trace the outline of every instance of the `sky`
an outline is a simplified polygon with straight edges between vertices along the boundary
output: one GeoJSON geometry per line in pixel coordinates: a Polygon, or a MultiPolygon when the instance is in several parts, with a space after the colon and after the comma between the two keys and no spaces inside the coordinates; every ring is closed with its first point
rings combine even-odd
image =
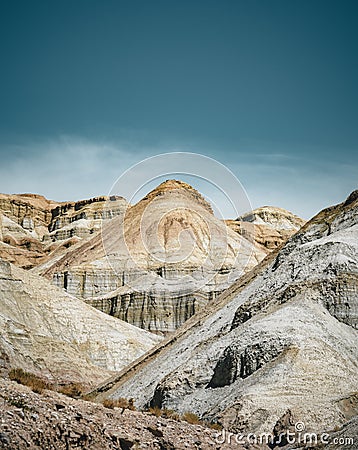
{"type": "Polygon", "coordinates": [[[326,206],[341,202],[357,186],[358,176],[358,5],[357,1],[303,0],[248,0],[244,1],[180,0],[127,1],[115,0],[36,0],[30,1],[0,0],[0,193],[37,192],[55,200],[74,200],[108,193],[118,177],[128,168],[145,158],[165,152],[194,152],[213,158],[228,167],[236,176],[246,191],[252,206],[273,205],[286,208],[307,219],[326,206]]]}

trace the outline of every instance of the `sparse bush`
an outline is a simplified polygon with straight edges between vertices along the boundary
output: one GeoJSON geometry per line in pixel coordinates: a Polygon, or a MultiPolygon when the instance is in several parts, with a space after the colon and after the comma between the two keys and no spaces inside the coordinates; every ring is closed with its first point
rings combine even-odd
{"type": "Polygon", "coordinates": [[[162,416],[168,419],[170,419],[178,421],[180,420],[180,415],[176,412],[174,410],[168,409],[164,408],[166,409],[162,409],[162,416]]]}
{"type": "Polygon", "coordinates": [[[164,408],[162,409],[156,406],[151,407],[146,411],[157,417],[161,417],[178,421],[185,421],[190,424],[199,425],[220,431],[223,428],[220,424],[212,422],[201,420],[195,413],[189,412],[185,412],[181,417],[177,412],[173,410],[164,408]]]}
{"type": "Polygon", "coordinates": [[[200,424],[203,425],[203,421],[202,423],[199,418],[195,413],[189,412],[185,412],[181,417],[181,419],[191,424],[196,424],[196,425],[200,424]]]}
{"type": "Polygon", "coordinates": [[[36,375],[29,372],[27,372],[20,368],[14,368],[9,371],[9,376],[10,380],[15,381],[21,384],[25,385],[29,387],[35,392],[41,394],[44,389],[50,389],[49,383],[44,380],[36,375]]]}
{"type": "Polygon", "coordinates": [[[134,405],[134,399],[119,398],[117,399],[107,399],[102,402],[102,403],[104,407],[112,409],[117,408],[128,409],[133,411],[136,410],[136,409],[134,405]]]}
{"type": "Polygon", "coordinates": [[[63,394],[72,398],[79,398],[85,390],[85,388],[82,384],[74,382],[63,386],[58,389],[58,392],[63,394]]]}
{"type": "Polygon", "coordinates": [[[217,423],[207,422],[205,422],[205,426],[206,425],[210,428],[215,430],[220,431],[223,429],[223,426],[217,423]]]}
{"type": "Polygon", "coordinates": [[[158,417],[162,416],[163,410],[160,408],[156,406],[154,407],[150,407],[148,410],[149,413],[156,416],[157,417],[158,417]]]}
{"type": "Polygon", "coordinates": [[[173,410],[164,408],[162,409],[156,406],[154,407],[150,407],[147,411],[151,414],[156,416],[157,417],[163,417],[165,418],[179,421],[180,419],[180,415],[176,412],[173,410]]]}

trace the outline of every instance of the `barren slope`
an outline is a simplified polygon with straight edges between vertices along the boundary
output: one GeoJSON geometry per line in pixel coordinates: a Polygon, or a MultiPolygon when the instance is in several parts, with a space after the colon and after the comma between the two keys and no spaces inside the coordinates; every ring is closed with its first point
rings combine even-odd
{"type": "Polygon", "coordinates": [[[316,432],[340,426],[357,412],[354,397],[358,389],[357,369],[358,341],[358,191],[354,191],[345,203],[324,210],[308,223],[276,254],[270,254],[263,263],[226,291],[208,308],[192,318],[172,336],[110,381],[100,386],[93,394],[99,399],[132,395],[141,406],[150,404],[182,411],[190,409],[203,417],[217,419],[231,431],[271,432],[280,420],[287,420],[291,423],[304,422],[307,429],[316,432]],[[349,411],[344,405],[351,404],[349,411]]]}
{"type": "Polygon", "coordinates": [[[60,382],[75,381],[91,384],[105,378],[113,371],[119,370],[149,349],[158,341],[158,337],[105,314],[87,305],[82,301],[53,286],[46,280],[0,260],[0,367],[19,367],[60,382]]]}

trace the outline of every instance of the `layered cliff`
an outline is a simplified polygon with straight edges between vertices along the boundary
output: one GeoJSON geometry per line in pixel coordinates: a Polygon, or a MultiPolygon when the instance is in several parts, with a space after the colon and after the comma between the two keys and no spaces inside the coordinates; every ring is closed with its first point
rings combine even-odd
{"type": "Polygon", "coordinates": [[[227,220],[226,223],[232,230],[246,237],[251,237],[262,250],[267,253],[279,247],[286,242],[288,238],[298,231],[304,225],[305,221],[292,213],[282,208],[269,206],[265,206],[253,210],[239,217],[235,220],[227,220]]]}
{"type": "Polygon", "coordinates": [[[0,194],[0,257],[11,263],[23,268],[30,269],[65,252],[68,248],[98,232],[101,227],[102,221],[123,213],[127,206],[127,202],[121,197],[96,197],[91,199],[75,202],[56,202],[49,200],[42,196],[33,194],[10,195],[0,194]]]}
{"type": "Polygon", "coordinates": [[[195,315],[171,336],[115,377],[97,388],[92,394],[97,400],[132,395],[139,406],[149,405],[173,409],[179,412],[190,410],[207,419],[216,420],[233,432],[254,433],[268,432],[277,435],[278,430],[302,423],[305,430],[317,433],[339,427],[357,413],[356,393],[358,389],[357,371],[358,367],[358,191],[354,191],[345,202],[322,211],[293,236],[280,251],[273,252],[266,259],[219,296],[216,300],[195,315]]]}
{"type": "Polygon", "coordinates": [[[57,382],[79,381],[86,384],[91,384],[107,377],[110,373],[121,369],[153,346],[159,339],[158,337],[105,314],[87,305],[82,301],[53,286],[46,280],[14,266],[0,258],[0,369],[19,367],[57,382]]]}
{"type": "Polygon", "coordinates": [[[85,298],[88,303],[108,313],[148,330],[159,332],[171,332],[240,276],[255,265],[265,256],[264,252],[248,239],[234,232],[214,216],[211,206],[195,189],[185,183],[168,179],[135,205],[127,209],[124,216],[118,216],[104,224],[102,233],[68,251],[63,257],[43,266],[41,274],[52,278],[55,284],[66,289],[71,294],[85,298]]]}
{"type": "Polygon", "coordinates": [[[97,197],[83,201],[57,203],[36,195],[0,195],[0,257],[12,263],[52,279],[57,286],[65,288],[68,292],[80,298],[85,298],[88,303],[109,314],[151,331],[166,332],[173,331],[204,305],[211,301],[235,280],[256,264],[269,252],[295,231],[302,221],[292,214],[278,208],[262,208],[235,221],[227,221],[228,227],[214,216],[211,206],[200,194],[188,184],[174,180],[167,180],[132,207],[121,197],[97,197]],[[261,220],[260,224],[248,222],[253,219],[261,220]]]}

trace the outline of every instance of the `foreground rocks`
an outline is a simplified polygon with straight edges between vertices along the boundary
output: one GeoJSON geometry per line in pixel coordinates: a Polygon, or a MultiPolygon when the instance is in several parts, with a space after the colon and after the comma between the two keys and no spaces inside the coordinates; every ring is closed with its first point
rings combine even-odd
{"type": "MultiPolygon", "coordinates": [[[[119,408],[109,409],[101,405],[87,401],[73,399],[51,391],[46,391],[42,394],[36,394],[26,387],[0,378],[0,450],[69,450],[73,449],[96,450],[227,450],[235,448],[237,450],[267,450],[274,448],[280,448],[284,450],[298,449],[326,448],[332,450],[355,450],[358,437],[358,420],[354,417],[337,431],[329,431],[325,439],[328,444],[321,444],[318,439],[318,446],[301,440],[296,435],[293,445],[268,446],[264,437],[256,436],[257,442],[250,442],[245,435],[231,435],[225,431],[216,431],[201,425],[192,425],[186,422],[157,417],[148,413],[119,408]]],[[[292,429],[292,425],[284,421],[281,425],[292,429]]],[[[276,431],[283,431],[279,426],[276,431]]]]}
{"type": "MultiPolygon", "coordinates": [[[[88,450],[134,450],[138,449],[159,450],[229,449],[231,446],[217,444],[214,440],[216,431],[199,425],[191,425],[187,423],[166,419],[149,414],[135,411],[116,409],[109,409],[97,404],[69,398],[47,390],[42,396],[34,393],[26,387],[1,379],[0,390],[0,449],[15,450],[23,450],[27,449],[36,450],[64,450],[81,448],[88,450]]],[[[235,448],[244,449],[240,446],[235,448]]]]}

